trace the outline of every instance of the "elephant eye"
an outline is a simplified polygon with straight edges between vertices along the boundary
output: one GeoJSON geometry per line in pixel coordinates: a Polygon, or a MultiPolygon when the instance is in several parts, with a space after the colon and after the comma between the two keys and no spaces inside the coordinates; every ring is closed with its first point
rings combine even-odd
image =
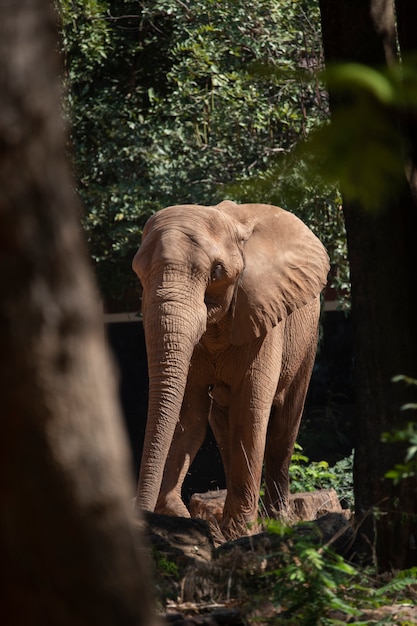
{"type": "Polygon", "coordinates": [[[210,276],[211,282],[213,282],[219,280],[223,277],[224,273],[224,268],[222,264],[220,263],[215,263],[212,267],[211,274],[211,278],[210,276]]]}

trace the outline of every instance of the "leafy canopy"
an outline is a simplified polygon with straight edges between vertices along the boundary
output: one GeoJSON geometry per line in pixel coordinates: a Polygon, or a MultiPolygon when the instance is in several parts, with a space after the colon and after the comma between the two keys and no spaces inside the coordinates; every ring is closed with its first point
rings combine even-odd
{"type": "MultiPolygon", "coordinates": [[[[146,3],[112,0],[56,0],[61,20],[68,92],[67,107],[72,127],[72,148],[78,188],[85,207],[84,223],[103,294],[121,294],[133,278],[129,264],[139,242],[141,228],[149,215],[165,205],[187,202],[214,204],[226,197],[240,201],[261,201],[278,204],[297,213],[321,236],[336,265],[343,266],[346,251],[340,199],[333,186],[324,187],[319,177],[310,177],[303,158],[289,164],[287,158],[300,140],[328,115],[327,97],[318,80],[322,60],[317,0],[253,0],[199,1],[155,0],[146,3]]],[[[341,285],[348,283],[342,271],[341,285]]]]}

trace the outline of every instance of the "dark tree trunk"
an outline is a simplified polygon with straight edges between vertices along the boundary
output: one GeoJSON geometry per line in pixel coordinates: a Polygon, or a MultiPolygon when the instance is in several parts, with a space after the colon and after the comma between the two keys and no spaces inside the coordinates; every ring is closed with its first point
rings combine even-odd
{"type": "Polygon", "coordinates": [[[98,303],[78,223],[79,211],[64,154],[65,141],[60,113],[59,65],[55,54],[57,38],[51,1],[45,0],[4,0],[0,8],[0,387],[0,592],[1,620],[3,624],[43,626],[146,625],[153,623],[147,554],[136,544],[129,516],[129,500],[134,492],[129,455],[118,406],[115,374],[105,345],[98,303]]]}
{"type": "Polygon", "coordinates": [[[397,18],[397,28],[399,41],[402,55],[416,52],[416,40],[415,17],[415,2],[412,0],[395,0],[395,6],[397,18]]]}
{"type": "MultiPolygon", "coordinates": [[[[404,61],[410,69],[412,69],[417,76],[417,48],[415,22],[415,14],[416,6],[413,0],[396,0],[396,7],[398,39],[404,61]]],[[[414,98],[408,110],[403,112],[402,121],[402,128],[404,136],[408,138],[407,145],[407,153],[409,158],[408,165],[408,176],[411,192],[413,196],[415,205],[417,206],[417,107],[414,98]]]]}
{"type": "MultiPolygon", "coordinates": [[[[417,563],[415,547],[417,536],[417,484],[415,479],[404,480],[397,486],[384,477],[386,471],[404,460],[405,447],[381,443],[382,433],[402,426],[407,416],[399,409],[404,403],[413,399],[405,387],[391,382],[393,376],[403,374],[417,378],[417,328],[414,303],[417,271],[417,210],[410,178],[405,177],[411,162],[404,164],[404,177],[395,197],[381,202],[381,208],[375,212],[357,202],[343,202],[347,234],[352,288],[352,312],[355,330],[355,357],[358,415],[354,473],[356,513],[362,523],[359,532],[364,539],[362,546],[364,553],[375,556],[380,569],[403,568],[417,563]]],[[[395,27],[391,2],[382,0],[355,1],[349,0],[320,0],[324,48],[326,61],[354,61],[379,68],[392,61],[394,55],[395,27]]],[[[396,157],[413,154],[400,130],[406,127],[396,111],[383,111],[387,122],[400,134],[401,151],[396,157]]],[[[339,107],[337,99],[332,97],[332,113],[339,107]]]]}

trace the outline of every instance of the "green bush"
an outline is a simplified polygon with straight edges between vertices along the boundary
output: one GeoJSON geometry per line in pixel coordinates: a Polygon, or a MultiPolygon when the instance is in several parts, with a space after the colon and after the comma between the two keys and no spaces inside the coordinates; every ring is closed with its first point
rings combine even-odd
{"type": "Polygon", "coordinates": [[[212,205],[227,197],[240,201],[263,201],[275,203],[296,213],[310,225],[327,246],[334,265],[342,269],[334,277],[337,287],[348,286],[345,237],[340,198],[336,190],[309,174],[305,160],[289,158],[300,140],[306,138],[314,127],[328,117],[327,95],[319,81],[322,59],[319,9],[317,0],[253,0],[182,2],[175,0],[153,0],[144,4],[126,0],[55,0],[62,24],[62,46],[66,67],[67,109],[71,122],[71,144],[78,190],[85,208],[83,220],[102,293],[119,296],[136,280],[130,266],[146,218],[165,205],[193,202],[212,205]]]}
{"type": "Polygon", "coordinates": [[[353,453],[348,457],[338,462],[330,468],[328,461],[310,462],[308,458],[302,454],[302,449],[300,445],[296,444],[289,471],[291,484],[291,491],[294,492],[314,491],[318,489],[335,489],[342,504],[346,508],[352,509],[354,504],[353,491],[353,453]]]}
{"type": "MultiPolygon", "coordinates": [[[[403,463],[397,465],[386,473],[386,477],[392,479],[396,485],[402,480],[417,475],[417,424],[414,422],[408,422],[403,428],[382,434],[382,440],[387,443],[399,443],[408,442],[408,446],[403,463]]],[[[417,386],[417,380],[403,375],[399,375],[393,378],[393,382],[403,382],[410,386],[417,386]]],[[[405,403],[401,408],[404,411],[417,411],[417,403],[405,403]]]]}

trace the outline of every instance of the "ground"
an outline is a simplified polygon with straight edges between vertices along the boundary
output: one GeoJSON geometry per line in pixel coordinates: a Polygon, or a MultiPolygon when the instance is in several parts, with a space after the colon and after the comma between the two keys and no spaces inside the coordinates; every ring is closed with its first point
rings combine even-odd
{"type": "Polygon", "coordinates": [[[351,551],[355,535],[354,522],[339,512],[330,512],[313,521],[298,523],[287,530],[282,526],[222,544],[213,526],[203,519],[188,519],[147,514],[146,520],[136,523],[146,530],[154,559],[156,588],[159,611],[165,621],[180,626],[261,626],[265,624],[299,626],[319,624],[391,624],[401,626],[417,625],[417,585],[413,580],[393,578],[391,573],[379,578],[367,571],[352,567],[341,555],[351,551]]]}

